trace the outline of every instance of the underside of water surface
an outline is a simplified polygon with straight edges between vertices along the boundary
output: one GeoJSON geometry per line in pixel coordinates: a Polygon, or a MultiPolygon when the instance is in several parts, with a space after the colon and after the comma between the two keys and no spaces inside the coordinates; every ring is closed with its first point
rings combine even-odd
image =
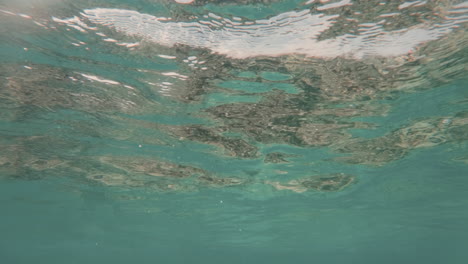
{"type": "Polygon", "coordinates": [[[468,253],[468,163],[468,2],[453,0],[414,1],[300,0],[95,0],[3,0],[0,9],[0,263],[385,263],[467,263],[468,253]]]}

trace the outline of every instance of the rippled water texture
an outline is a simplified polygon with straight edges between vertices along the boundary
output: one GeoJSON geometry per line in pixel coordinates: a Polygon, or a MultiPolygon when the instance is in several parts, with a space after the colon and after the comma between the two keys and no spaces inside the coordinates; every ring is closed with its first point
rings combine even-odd
{"type": "Polygon", "coordinates": [[[5,0],[0,3],[0,263],[445,263],[466,263],[468,243],[468,44],[468,2],[453,0],[426,1],[286,0],[106,0],[5,0]]]}

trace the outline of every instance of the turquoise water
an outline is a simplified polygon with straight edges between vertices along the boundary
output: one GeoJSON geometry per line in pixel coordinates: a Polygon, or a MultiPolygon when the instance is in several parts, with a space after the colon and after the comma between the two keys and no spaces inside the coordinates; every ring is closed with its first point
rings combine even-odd
{"type": "Polygon", "coordinates": [[[0,4],[0,263],[377,263],[465,263],[468,256],[468,148],[467,11],[468,3],[460,1],[255,1],[181,1],[126,1],[8,0],[0,4]]]}

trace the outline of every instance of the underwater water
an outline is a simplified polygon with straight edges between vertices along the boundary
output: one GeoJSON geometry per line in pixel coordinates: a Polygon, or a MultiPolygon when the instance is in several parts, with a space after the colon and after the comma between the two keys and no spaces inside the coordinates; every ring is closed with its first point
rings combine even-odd
{"type": "Polygon", "coordinates": [[[0,263],[373,263],[467,263],[468,255],[468,2],[453,0],[422,1],[292,0],[94,0],[2,0],[0,10],[0,263]]]}

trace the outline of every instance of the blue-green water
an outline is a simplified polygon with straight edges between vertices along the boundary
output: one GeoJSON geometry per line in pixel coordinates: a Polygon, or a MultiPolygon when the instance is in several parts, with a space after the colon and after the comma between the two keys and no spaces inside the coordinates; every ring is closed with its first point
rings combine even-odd
{"type": "Polygon", "coordinates": [[[468,3],[460,1],[258,1],[254,0],[232,1],[128,1],[6,0],[0,4],[0,263],[381,263],[466,263],[468,256],[468,86],[466,75],[468,52],[466,28],[468,3]]]}

